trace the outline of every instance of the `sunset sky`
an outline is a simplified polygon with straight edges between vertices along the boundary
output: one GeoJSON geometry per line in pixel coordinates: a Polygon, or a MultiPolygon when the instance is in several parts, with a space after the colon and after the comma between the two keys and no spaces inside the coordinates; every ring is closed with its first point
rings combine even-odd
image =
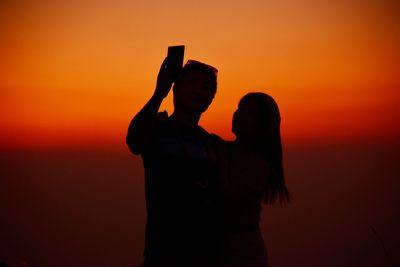
{"type": "MultiPolygon", "coordinates": [[[[400,49],[400,32],[399,5],[394,1],[313,1],[309,0],[263,1],[259,0],[241,1],[51,1],[32,1],[1,2],[0,37],[0,54],[1,122],[3,130],[0,134],[0,148],[50,148],[72,147],[121,148],[129,120],[144,104],[153,92],[157,73],[169,45],[184,44],[186,48],[185,59],[198,59],[219,68],[218,91],[214,102],[202,119],[201,124],[208,130],[228,139],[234,138],[230,131],[231,117],[241,96],[250,91],[262,91],[271,94],[278,102],[283,117],[282,128],[285,143],[294,144],[313,142],[329,143],[362,141],[375,142],[398,139],[400,132],[398,121],[400,93],[400,49]]],[[[173,110],[170,96],[161,109],[173,110]]]]}
{"type": "MultiPolygon", "coordinates": [[[[180,0],[59,0],[0,1],[0,261],[5,260],[16,266],[57,267],[77,266],[130,267],[142,262],[145,215],[143,168],[140,157],[131,155],[125,143],[126,130],[131,119],[149,99],[155,88],[157,73],[170,45],[186,45],[185,60],[194,59],[218,67],[218,90],[214,101],[199,123],[206,129],[232,141],[231,118],[241,97],[252,90],[266,92],[275,98],[280,108],[282,119],[281,131],[283,144],[285,177],[294,201],[289,206],[264,207],[261,222],[268,249],[271,266],[378,267],[400,263],[400,178],[400,119],[400,2],[395,0],[279,0],[221,0],[184,1],[180,0]],[[375,226],[389,253],[386,257],[376,237],[371,234],[369,225],[375,226]]],[[[171,93],[160,107],[171,114],[173,110],[171,93]]]]}

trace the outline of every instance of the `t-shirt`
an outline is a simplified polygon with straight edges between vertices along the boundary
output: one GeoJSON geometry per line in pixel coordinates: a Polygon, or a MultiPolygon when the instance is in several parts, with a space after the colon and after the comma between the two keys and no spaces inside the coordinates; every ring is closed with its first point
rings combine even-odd
{"type": "Polygon", "coordinates": [[[178,266],[199,266],[212,259],[216,254],[218,225],[217,212],[217,192],[216,159],[215,150],[213,146],[213,138],[201,126],[189,126],[170,118],[156,120],[148,146],[144,148],[141,154],[145,170],[145,185],[147,216],[145,243],[145,262],[158,264],[178,266]]]}

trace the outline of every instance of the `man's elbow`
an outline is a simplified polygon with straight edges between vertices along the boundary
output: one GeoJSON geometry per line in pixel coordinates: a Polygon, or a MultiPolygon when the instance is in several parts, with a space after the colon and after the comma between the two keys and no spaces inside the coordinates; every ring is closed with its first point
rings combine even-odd
{"type": "Polygon", "coordinates": [[[141,154],[140,145],[138,145],[138,143],[134,141],[134,140],[131,136],[127,135],[126,139],[126,143],[128,147],[133,154],[137,155],[141,154]]]}

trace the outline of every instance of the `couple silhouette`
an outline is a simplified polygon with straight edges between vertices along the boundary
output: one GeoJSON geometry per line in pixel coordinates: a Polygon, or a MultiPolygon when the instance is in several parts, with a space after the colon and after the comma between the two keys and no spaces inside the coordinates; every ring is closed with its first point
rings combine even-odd
{"type": "Polygon", "coordinates": [[[259,226],[262,203],[273,204],[276,200],[290,202],[290,197],[284,181],[280,132],[280,116],[277,104],[269,95],[262,93],[249,93],[240,100],[232,121],[232,130],[236,137],[235,141],[228,142],[208,132],[198,125],[201,116],[212,102],[217,90],[217,69],[201,62],[190,60],[184,65],[179,80],[173,81],[173,72],[166,57],[158,74],[156,88],[151,98],[132,120],[129,126],[126,141],[132,153],[141,155],[145,171],[145,191],[147,216],[145,238],[144,267],[192,266],[197,267],[245,267],[268,266],[266,249],[259,226]],[[174,111],[170,116],[165,112],[159,112],[160,105],[172,88],[173,94],[174,111]]]}

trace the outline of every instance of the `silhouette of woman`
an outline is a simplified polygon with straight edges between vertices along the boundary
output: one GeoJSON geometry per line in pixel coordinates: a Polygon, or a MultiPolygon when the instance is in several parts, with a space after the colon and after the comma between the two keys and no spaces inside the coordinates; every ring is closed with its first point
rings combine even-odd
{"type": "Polygon", "coordinates": [[[232,125],[232,131],[236,136],[235,141],[221,143],[220,154],[223,225],[224,232],[219,266],[228,267],[264,267],[268,266],[266,247],[259,226],[262,201],[266,204],[273,204],[278,198],[281,203],[290,201],[289,193],[284,180],[280,131],[280,116],[278,106],[272,97],[264,93],[257,92],[245,95],[240,101],[237,109],[233,116],[232,125]]]}

